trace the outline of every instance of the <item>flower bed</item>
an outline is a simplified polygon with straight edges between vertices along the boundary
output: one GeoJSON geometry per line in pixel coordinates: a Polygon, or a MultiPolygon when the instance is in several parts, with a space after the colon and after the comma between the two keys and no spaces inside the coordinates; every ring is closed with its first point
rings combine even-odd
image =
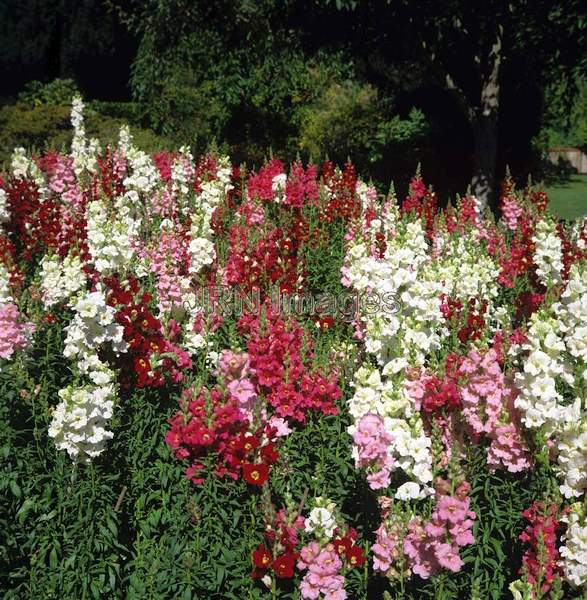
{"type": "Polygon", "coordinates": [[[19,148],[0,184],[1,439],[7,470],[0,487],[6,541],[0,545],[6,597],[273,598],[580,598],[587,583],[587,526],[583,496],[587,483],[587,222],[559,225],[547,214],[547,195],[533,188],[517,191],[509,179],[502,185],[500,222],[470,195],[444,210],[418,173],[402,203],[359,180],[352,166],[294,164],[289,170],[276,158],[252,173],[215,152],[195,160],[188,149],[149,156],[135,147],[128,129],[121,129],[119,145],[102,150],[84,134],[82,101],[74,99],[72,152],[31,156],[19,148]]]}

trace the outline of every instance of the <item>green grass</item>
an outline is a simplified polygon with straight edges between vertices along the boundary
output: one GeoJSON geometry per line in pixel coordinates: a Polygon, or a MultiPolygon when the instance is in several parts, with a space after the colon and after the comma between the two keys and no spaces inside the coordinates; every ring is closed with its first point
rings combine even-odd
{"type": "Polygon", "coordinates": [[[587,214],[587,175],[574,175],[566,182],[550,186],[546,188],[550,201],[550,211],[559,218],[570,220],[587,214]]]}

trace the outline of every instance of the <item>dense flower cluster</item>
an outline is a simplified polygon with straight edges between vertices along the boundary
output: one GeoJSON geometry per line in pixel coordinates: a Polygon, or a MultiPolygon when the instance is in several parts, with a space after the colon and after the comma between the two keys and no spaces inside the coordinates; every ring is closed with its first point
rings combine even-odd
{"type": "Polygon", "coordinates": [[[294,578],[296,568],[305,573],[299,584],[300,597],[307,600],[315,600],[320,597],[326,600],[344,600],[348,597],[345,588],[345,571],[363,565],[366,559],[363,549],[357,544],[358,540],[357,532],[344,523],[334,503],[326,498],[316,497],[311,502],[312,507],[306,519],[291,508],[272,511],[273,515],[267,524],[264,533],[266,544],[260,544],[252,554],[253,569],[253,577],[260,579],[269,587],[274,583],[272,575],[280,579],[294,578]],[[306,538],[311,535],[310,541],[306,541],[302,547],[298,548],[302,537],[306,538]]]}
{"type": "Polygon", "coordinates": [[[33,324],[23,320],[16,305],[12,303],[0,303],[0,357],[4,359],[11,359],[15,352],[26,349],[29,344],[32,335],[35,329],[33,324]]]}
{"type": "Polygon", "coordinates": [[[398,577],[400,573],[407,575],[413,573],[426,580],[444,568],[454,572],[460,571],[464,564],[460,556],[460,548],[474,543],[472,528],[477,515],[470,508],[470,485],[464,480],[457,484],[450,494],[452,485],[447,481],[439,479],[436,484],[436,502],[429,519],[425,520],[419,516],[407,519],[394,509],[392,499],[381,497],[384,520],[376,532],[376,542],[372,549],[374,556],[374,570],[393,578],[398,577]]]}
{"type": "Polygon", "coordinates": [[[476,537],[487,547],[491,519],[522,531],[522,515],[491,513],[487,485],[535,494],[521,539],[526,545],[520,577],[510,588],[515,598],[562,597],[587,586],[585,500],[587,485],[587,220],[565,225],[548,215],[546,193],[530,189],[518,192],[509,176],[502,186],[500,222],[470,194],[441,211],[438,197],[417,172],[402,203],[360,180],[350,162],[340,169],[327,161],[321,168],[296,162],[289,169],[276,158],[252,172],[213,152],[196,160],[189,147],[150,155],[137,148],[127,127],[121,129],[118,143],[101,150],[95,140],[86,139],[82,99],[75,98],[72,111],[73,139],[70,153],[47,152],[38,157],[16,148],[8,174],[0,176],[0,357],[2,372],[17,369],[22,399],[37,382],[32,358],[63,366],[49,384],[49,437],[77,463],[88,463],[105,452],[117,430],[119,405],[132,412],[136,403],[180,399],[165,436],[171,454],[184,464],[186,477],[197,486],[217,476],[236,481],[235,493],[248,494],[251,510],[264,510],[263,542],[253,551],[253,577],[272,590],[298,585],[301,598],[341,600],[352,594],[359,575],[350,571],[367,561],[355,530],[346,524],[338,507],[357,506],[341,490],[340,481],[358,482],[365,508],[377,497],[382,519],[373,525],[364,509],[355,526],[375,528],[371,570],[401,589],[438,576],[440,580],[477,565],[476,537]],[[313,474],[296,472],[297,435],[306,444],[315,429],[336,439],[336,453],[319,452],[323,465],[345,465],[330,481],[319,468],[313,474]],[[326,291],[353,304],[342,312],[300,310],[326,291]],[[291,503],[298,486],[323,487],[325,497],[291,503]],[[63,357],[50,356],[55,344],[63,344],[63,357]],[[279,495],[287,500],[282,510],[271,507],[279,495]],[[349,459],[358,471],[347,478],[349,459]]]}
{"type": "Polygon", "coordinates": [[[567,527],[563,536],[559,552],[562,558],[563,570],[565,578],[575,587],[583,587],[587,582],[587,525],[585,518],[583,507],[580,504],[572,506],[576,510],[572,510],[561,518],[561,522],[565,523],[567,527]]]}
{"type": "Polygon", "coordinates": [[[557,513],[557,506],[553,504],[545,506],[538,502],[534,502],[531,507],[524,511],[523,516],[530,522],[519,538],[529,546],[523,557],[524,580],[528,582],[535,591],[535,596],[544,594],[549,590],[556,578],[560,577],[561,571],[559,560],[559,552],[557,548],[557,537],[560,524],[557,513]]]}

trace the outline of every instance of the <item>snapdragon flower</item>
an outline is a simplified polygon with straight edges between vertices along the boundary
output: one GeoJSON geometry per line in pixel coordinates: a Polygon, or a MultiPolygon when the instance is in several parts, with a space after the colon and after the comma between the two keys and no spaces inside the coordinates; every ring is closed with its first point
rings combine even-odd
{"type": "Polygon", "coordinates": [[[562,537],[562,544],[559,550],[562,560],[562,565],[565,578],[573,587],[577,588],[584,587],[587,583],[587,523],[585,518],[584,509],[579,503],[572,505],[570,513],[562,517],[561,521],[567,523],[567,528],[562,537]]]}
{"type": "Polygon", "coordinates": [[[41,261],[41,289],[43,293],[43,304],[48,308],[53,306],[58,303],[69,300],[73,296],[84,286],[86,277],[83,271],[82,264],[79,256],[75,256],[69,255],[62,260],[56,255],[45,255],[41,261]]]}
{"type": "Polygon", "coordinates": [[[536,266],[536,273],[541,283],[546,286],[556,285],[562,283],[562,272],[563,268],[562,255],[562,244],[560,239],[556,232],[556,225],[552,219],[542,218],[536,225],[534,236],[531,238],[535,245],[535,249],[533,259],[536,266]]]}
{"type": "Polygon", "coordinates": [[[71,385],[58,391],[60,401],[53,411],[52,419],[48,432],[49,436],[54,439],[56,447],[60,450],[66,450],[73,461],[83,463],[87,463],[104,451],[106,442],[113,437],[113,433],[107,429],[107,422],[112,417],[114,403],[113,399],[114,393],[113,384],[101,387],[84,386],[78,387],[71,385]]]}

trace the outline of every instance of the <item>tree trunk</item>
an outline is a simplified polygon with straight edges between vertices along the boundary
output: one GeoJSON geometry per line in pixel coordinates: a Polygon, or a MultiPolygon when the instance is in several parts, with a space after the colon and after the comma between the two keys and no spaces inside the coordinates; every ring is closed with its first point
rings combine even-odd
{"type": "Polygon", "coordinates": [[[501,30],[490,51],[484,72],[482,74],[481,96],[479,105],[474,112],[471,124],[474,138],[474,170],[471,182],[471,189],[473,194],[483,206],[488,206],[496,213],[497,209],[496,166],[498,143],[498,120],[500,87],[499,82],[499,71],[501,59],[501,30]]]}
{"type": "Polygon", "coordinates": [[[496,164],[498,143],[497,122],[497,115],[481,115],[474,120],[472,126],[474,141],[474,169],[471,184],[471,192],[483,206],[488,206],[495,212],[497,205],[497,191],[495,183],[496,173],[496,164]]]}

